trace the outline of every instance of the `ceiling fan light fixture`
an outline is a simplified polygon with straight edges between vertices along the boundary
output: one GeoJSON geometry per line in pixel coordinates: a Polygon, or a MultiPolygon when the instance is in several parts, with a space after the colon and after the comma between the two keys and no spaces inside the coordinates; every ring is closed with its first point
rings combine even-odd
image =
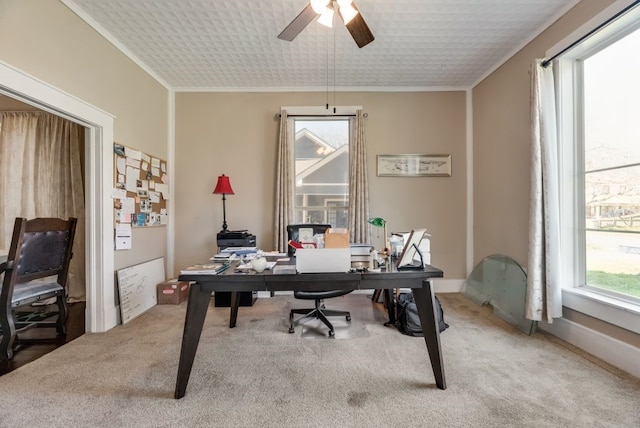
{"type": "Polygon", "coordinates": [[[313,10],[318,14],[322,14],[327,8],[330,2],[330,0],[310,0],[310,3],[313,10]]]}
{"type": "Polygon", "coordinates": [[[340,4],[340,2],[337,3],[340,5],[340,14],[342,18],[345,25],[349,23],[358,13],[358,11],[350,4],[353,3],[349,1],[348,4],[340,4]]]}
{"type": "Polygon", "coordinates": [[[318,19],[317,22],[329,28],[332,28],[333,18],[334,13],[333,9],[330,8],[326,8],[318,19]]]}
{"type": "Polygon", "coordinates": [[[338,14],[358,47],[362,48],[375,40],[375,38],[358,9],[355,2],[348,0],[310,0],[304,8],[284,29],[277,37],[282,40],[292,41],[312,22],[316,20],[321,24],[330,28],[333,28],[334,14],[338,14]]]}

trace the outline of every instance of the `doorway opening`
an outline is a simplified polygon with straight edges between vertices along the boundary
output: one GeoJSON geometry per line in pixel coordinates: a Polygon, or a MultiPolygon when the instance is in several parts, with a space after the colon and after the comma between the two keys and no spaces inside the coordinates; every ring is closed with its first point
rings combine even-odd
{"type": "Polygon", "coordinates": [[[21,102],[72,121],[85,127],[85,208],[86,226],[85,231],[86,291],[85,332],[103,332],[115,326],[118,320],[115,293],[113,242],[113,212],[109,200],[113,165],[112,150],[114,117],[109,114],[79,99],[6,64],[0,62],[0,93],[21,102]]]}

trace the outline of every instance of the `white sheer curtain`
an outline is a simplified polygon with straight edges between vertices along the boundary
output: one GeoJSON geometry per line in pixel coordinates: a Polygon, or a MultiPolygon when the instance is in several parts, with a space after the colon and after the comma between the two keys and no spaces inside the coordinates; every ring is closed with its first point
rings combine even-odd
{"type": "Polygon", "coordinates": [[[353,138],[350,139],[349,156],[349,226],[351,242],[358,243],[370,243],[369,228],[367,221],[369,217],[369,200],[367,170],[367,162],[363,111],[359,109],[356,113],[353,138]]]}
{"type": "Polygon", "coordinates": [[[85,300],[84,192],[81,156],[84,128],[72,122],[45,112],[1,112],[0,120],[0,248],[8,248],[11,239],[15,217],[57,217],[61,218],[78,217],[78,222],[69,277],[69,300],[85,300]]]}
{"type": "Polygon", "coordinates": [[[558,145],[556,119],[554,74],[551,63],[547,68],[542,66],[543,60],[536,60],[532,73],[531,100],[531,172],[529,238],[528,272],[525,317],[537,321],[544,319],[551,323],[554,318],[562,317],[561,284],[560,272],[559,196],[558,145]]]}
{"type": "Polygon", "coordinates": [[[276,196],[275,213],[274,236],[274,245],[277,250],[281,252],[287,252],[287,235],[286,226],[293,222],[293,207],[295,183],[295,172],[293,146],[294,141],[289,141],[288,130],[288,118],[287,111],[283,109],[281,112],[277,157],[276,176],[276,196]]]}

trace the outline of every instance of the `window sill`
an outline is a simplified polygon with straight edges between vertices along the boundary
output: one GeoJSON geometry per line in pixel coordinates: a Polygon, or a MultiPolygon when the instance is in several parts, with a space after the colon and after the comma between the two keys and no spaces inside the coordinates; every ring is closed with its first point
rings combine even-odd
{"type": "Polygon", "coordinates": [[[640,335],[640,305],[620,300],[594,292],[577,288],[569,288],[562,291],[563,306],[636,333],[640,335]]]}

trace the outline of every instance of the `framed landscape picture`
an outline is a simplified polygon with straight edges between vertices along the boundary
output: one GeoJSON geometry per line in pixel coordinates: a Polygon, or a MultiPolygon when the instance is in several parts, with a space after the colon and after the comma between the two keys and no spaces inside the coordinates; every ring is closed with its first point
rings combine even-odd
{"type": "Polygon", "coordinates": [[[451,176],[451,155],[432,155],[410,154],[396,154],[377,155],[377,176],[451,176]]]}

